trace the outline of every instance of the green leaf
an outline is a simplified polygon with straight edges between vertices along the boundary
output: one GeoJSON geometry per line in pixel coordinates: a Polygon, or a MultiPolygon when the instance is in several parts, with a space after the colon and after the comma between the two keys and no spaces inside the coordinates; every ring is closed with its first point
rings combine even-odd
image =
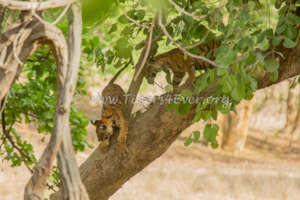
{"type": "Polygon", "coordinates": [[[296,47],[297,44],[293,41],[288,38],[285,38],[285,40],[283,44],[284,47],[287,48],[292,48],[296,47]]]}
{"type": "Polygon", "coordinates": [[[237,84],[237,81],[235,76],[233,75],[226,75],[228,76],[223,76],[220,82],[219,82],[222,87],[222,91],[225,93],[229,93],[237,84]]]}
{"type": "Polygon", "coordinates": [[[297,84],[295,80],[295,78],[292,83],[291,83],[289,88],[291,89],[295,88],[297,84]]]}
{"type": "Polygon", "coordinates": [[[278,71],[274,71],[276,72],[272,72],[270,76],[270,81],[275,82],[278,80],[278,71]]]}
{"type": "Polygon", "coordinates": [[[221,47],[217,49],[216,54],[216,63],[226,67],[232,65],[235,60],[237,54],[237,50],[234,50],[232,49],[228,46],[221,46],[221,47]]]}
{"type": "Polygon", "coordinates": [[[92,24],[101,20],[103,20],[109,15],[113,14],[115,9],[116,10],[117,10],[116,7],[117,0],[109,0],[111,1],[103,0],[96,0],[98,1],[92,0],[85,0],[80,2],[82,2],[82,13],[83,23],[90,24],[92,24]]]}
{"type": "Polygon", "coordinates": [[[297,0],[295,4],[296,7],[300,7],[300,0],[297,0]]]}
{"type": "Polygon", "coordinates": [[[197,79],[196,82],[195,93],[198,94],[204,89],[208,86],[207,77],[208,76],[203,76],[203,78],[197,79]]]}
{"type": "Polygon", "coordinates": [[[276,33],[281,34],[286,30],[287,26],[284,22],[282,25],[281,23],[278,27],[277,25],[276,32],[276,33]]]}
{"type": "Polygon", "coordinates": [[[188,103],[181,103],[180,105],[179,103],[178,112],[178,113],[183,115],[188,113],[190,110],[192,106],[192,104],[188,103]]]}
{"type": "Polygon", "coordinates": [[[273,46],[278,46],[283,38],[282,36],[275,36],[272,40],[272,42],[273,46]]]}
{"type": "Polygon", "coordinates": [[[215,70],[210,70],[208,73],[208,81],[207,81],[209,85],[213,83],[215,79],[215,70]]]}
{"type": "Polygon", "coordinates": [[[253,52],[249,52],[249,54],[245,61],[247,64],[247,65],[251,65],[255,63],[256,61],[256,56],[253,52]]]}
{"type": "Polygon", "coordinates": [[[281,7],[282,1],[283,0],[276,0],[275,4],[275,8],[278,9],[281,7]]]}
{"type": "Polygon", "coordinates": [[[243,1],[241,0],[233,0],[233,5],[237,7],[241,7],[243,3],[243,1]]]}
{"type": "Polygon", "coordinates": [[[292,25],[288,25],[288,26],[284,33],[285,36],[292,40],[297,36],[297,29],[292,25]]]}
{"type": "Polygon", "coordinates": [[[236,86],[231,92],[231,98],[232,96],[233,100],[238,101],[242,100],[245,96],[245,89],[244,91],[243,87],[239,86],[236,86]]]}
{"type": "Polygon", "coordinates": [[[200,136],[200,132],[198,131],[194,131],[193,134],[193,141],[196,142],[199,140],[200,136]]]}
{"type": "Polygon", "coordinates": [[[270,58],[266,60],[265,63],[265,69],[269,72],[274,72],[278,70],[279,68],[279,62],[274,58],[270,58]]]}
{"type": "Polygon", "coordinates": [[[191,97],[193,94],[191,90],[188,90],[186,89],[182,91],[181,94],[182,95],[185,97],[191,97]]]}
{"type": "Polygon", "coordinates": [[[194,123],[200,121],[201,117],[201,112],[198,112],[195,116],[193,120],[191,121],[194,123]]]}
{"type": "Polygon", "coordinates": [[[268,39],[272,39],[273,37],[273,29],[268,29],[264,32],[266,32],[266,35],[268,39]]]}
{"type": "Polygon", "coordinates": [[[188,137],[184,143],[184,146],[189,146],[193,141],[194,140],[190,137],[192,136],[188,137]]]}
{"type": "Polygon", "coordinates": [[[145,45],[145,41],[144,40],[142,41],[135,46],[135,50],[139,50],[143,48],[145,45]]]}
{"type": "Polygon", "coordinates": [[[123,15],[121,15],[118,19],[118,20],[121,24],[125,24],[129,23],[129,20],[123,15]]]}
{"type": "Polygon", "coordinates": [[[217,76],[223,76],[227,71],[227,69],[221,68],[217,68],[217,76]]]}
{"type": "Polygon", "coordinates": [[[166,85],[164,89],[166,93],[167,92],[172,92],[173,90],[173,86],[171,85],[166,85]]]}
{"type": "Polygon", "coordinates": [[[219,128],[217,124],[207,124],[204,129],[204,137],[208,142],[212,142],[212,143],[216,141],[216,137],[218,133],[219,128]]]}
{"type": "Polygon", "coordinates": [[[145,10],[137,10],[135,14],[137,18],[137,20],[143,20],[145,16],[145,10]]]}
{"type": "Polygon", "coordinates": [[[178,108],[178,104],[172,103],[170,104],[168,104],[166,108],[167,111],[174,110],[176,111],[178,108]]]}

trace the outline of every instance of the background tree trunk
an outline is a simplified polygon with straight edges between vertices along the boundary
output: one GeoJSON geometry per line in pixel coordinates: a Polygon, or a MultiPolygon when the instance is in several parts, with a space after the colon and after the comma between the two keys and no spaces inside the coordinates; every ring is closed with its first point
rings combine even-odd
{"type": "Polygon", "coordinates": [[[222,130],[222,135],[223,133],[221,144],[221,148],[227,151],[239,151],[243,149],[246,143],[247,135],[248,131],[248,127],[250,119],[252,113],[252,109],[254,101],[254,96],[251,100],[247,101],[243,101],[236,106],[237,113],[232,112],[232,111],[226,115],[222,116],[222,121],[220,125],[220,129],[222,130]]]}

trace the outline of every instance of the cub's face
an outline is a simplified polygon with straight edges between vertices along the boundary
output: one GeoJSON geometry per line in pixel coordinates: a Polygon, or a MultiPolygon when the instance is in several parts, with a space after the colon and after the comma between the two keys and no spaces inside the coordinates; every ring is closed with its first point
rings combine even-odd
{"type": "Polygon", "coordinates": [[[117,126],[113,111],[110,109],[104,109],[103,111],[101,120],[90,121],[95,127],[96,125],[96,132],[98,140],[98,141],[102,142],[110,139],[114,132],[114,128],[118,127],[117,126]]]}
{"type": "Polygon", "coordinates": [[[92,120],[91,122],[95,127],[96,125],[96,133],[98,141],[102,142],[108,140],[109,140],[110,136],[110,134],[106,131],[107,127],[106,126],[103,122],[102,120],[92,120]]]}
{"type": "Polygon", "coordinates": [[[148,83],[150,84],[154,84],[154,81],[158,72],[160,72],[162,69],[162,63],[160,63],[160,62],[153,59],[151,59],[147,65],[146,68],[145,76],[148,83]]]}
{"type": "Polygon", "coordinates": [[[108,110],[104,110],[106,111],[102,114],[102,119],[100,120],[91,121],[92,124],[96,126],[96,132],[98,140],[99,141],[103,142],[104,141],[109,140],[112,135],[113,135],[114,129],[116,126],[116,122],[113,116],[113,113],[108,110]]]}

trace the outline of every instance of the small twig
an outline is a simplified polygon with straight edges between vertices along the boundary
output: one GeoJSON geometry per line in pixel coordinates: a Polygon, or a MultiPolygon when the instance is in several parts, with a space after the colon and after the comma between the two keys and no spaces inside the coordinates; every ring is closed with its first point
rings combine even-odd
{"type": "MultiPolygon", "coordinates": [[[[187,46],[183,47],[188,50],[189,49],[195,48],[196,47],[203,43],[207,38],[209,34],[211,31],[208,27],[207,30],[205,34],[200,41],[194,44],[187,46]]],[[[215,14],[212,21],[211,25],[212,27],[215,23],[217,14],[215,14]]],[[[217,9],[217,13],[220,12],[223,7],[223,6],[217,9]]]]}
{"type": "Polygon", "coordinates": [[[0,114],[2,117],[2,112],[3,112],[7,101],[8,95],[6,95],[4,99],[5,100],[2,100],[0,108],[0,114]]]}
{"type": "Polygon", "coordinates": [[[38,19],[41,23],[46,24],[46,20],[45,22],[36,12],[37,9],[38,11],[38,9],[41,5],[42,2],[39,2],[36,7],[31,7],[31,12],[34,17],[38,19]]]}
{"type": "Polygon", "coordinates": [[[203,19],[207,17],[209,15],[198,16],[193,14],[186,11],[181,7],[178,5],[172,0],[168,0],[170,4],[171,4],[182,13],[190,17],[198,19],[203,19]]]}
{"type": "Polygon", "coordinates": [[[58,23],[66,13],[69,9],[72,3],[72,1],[70,1],[62,12],[54,22],[52,22],[52,25],[54,25],[58,23]]]}
{"type": "Polygon", "coordinates": [[[153,30],[155,26],[155,16],[152,20],[152,24],[150,29],[149,38],[148,37],[146,52],[141,64],[141,65],[136,74],[134,78],[134,81],[136,81],[138,76],[139,76],[143,69],[149,56],[151,44],[152,42],[153,30]]]}
{"type": "Polygon", "coordinates": [[[195,48],[196,47],[203,43],[207,38],[210,32],[210,28],[209,30],[208,28],[205,34],[202,39],[198,42],[194,44],[187,46],[183,47],[188,50],[189,49],[195,48]]]}
{"type": "Polygon", "coordinates": [[[219,65],[203,56],[193,54],[189,52],[181,45],[177,43],[175,39],[171,37],[171,36],[166,29],[162,22],[162,19],[161,12],[160,10],[159,17],[159,25],[160,27],[163,32],[171,42],[179,48],[182,52],[191,57],[194,58],[201,60],[208,63],[213,66],[219,68],[226,68],[223,66],[219,65]]]}
{"type": "Polygon", "coordinates": [[[164,88],[159,84],[155,81],[154,80],[154,84],[158,86],[160,89],[164,90],[164,88]]]}
{"type": "MultiPolygon", "coordinates": [[[[31,158],[22,151],[15,143],[9,133],[10,133],[15,122],[11,123],[10,127],[6,130],[6,125],[5,114],[4,112],[1,114],[2,118],[2,130],[4,138],[8,140],[11,145],[18,151],[21,156],[32,162],[33,162],[31,158]]],[[[33,173],[33,169],[23,160],[23,162],[25,166],[30,172],[31,174],[33,173]]],[[[57,192],[52,185],[51,185],[47,183],[47,187],[53,191],[53,192],[57,192]]],[[[3,106],[4,104],[2,103],[2,107],[3,106]]],[[[6,95],[6,97],[5,100],[7,97],[6,95]]]]}
{"type": "Polygon", "coordinates": [[[123,14],[130,22],[131,22],[140,27],[144,28],[149,29],[149,26],[142,24],[141,24],[137,21],[128,16],[126,12],[123,14]]]}
{"type": "MultiPolygon", "coordinates": [[[[12,122],[10,126],[6,131],[6,125],[5,114],[3,111],[2,116],[2,130],[5,137],[10,143],[20,154],[20,155],[28,160],[32,161],[30,157],[28,155],[24,154],[24,153],[15,143],[12,138],[10,134],[9,134],[12,129],[12,128],[14,124],[14,122],[12,122]]],[[[31,168],[29,167],[25,161],[24,162],[25,166],[32,172],[33,172],[31,168]]]]}

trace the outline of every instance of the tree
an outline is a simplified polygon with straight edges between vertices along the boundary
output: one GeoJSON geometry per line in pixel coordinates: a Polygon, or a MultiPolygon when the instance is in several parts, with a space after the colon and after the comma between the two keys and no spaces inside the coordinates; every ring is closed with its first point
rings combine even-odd
{"type": "MultiPolygon", "coordinates": [[[[261,89],[295,76],[300,73],[299,60],[299,47],[297,46],[300,14],[298,1],[234,1],[203,2],[190,0],[144,1],[134,1],[116,0],[107,5],[102,1],[88,1],[83,4],[83,19],[85,23],[103,22],[92,25],[100,29],[102,36],[101,40],[83,34],[83,52],[89,54],[86,61],[95,62],[105,70],[105,66],[113,65],[120,66],[122,62],[130,59],[136,55],[140,55],[134,69],[134,75],[127,92],[133,97],[138,94],[149,62],[164,49],[179,49],[174,57],[183,57],[198,60],[210,66],[197,70],[195,84],[183,84],[175,90],[170,90],[159,97],[156,102],[151,103],[145,112],[131,116],[130,120],[128,138],[128,154],[122,155],[115,149],[115,139],[107,152],[103,153],[99,146],[80,167],[80,175],[89,195],[90,199],[108,199],[120,186],[167,150],[181,132],[192,123],[201,120],[207,121],[211,119],[216,119],[218,111],[226,114],[244,99],[249,100],[257,89],[261,89]],[[209,50],[203,54],[198,50],[204,45],[215,41],[217,45],[217,50],[213,52],[209,50]],[[229,98],[230,102],[225,105],[219,100],[224,97],[229,98]],[[188,98],[201,99],[196,103],[185,102],[188,98]],[[173,98],[176,93],[181,95],[176,104],[173,98]],[[94,12],[98,8],[101,12],[94,12]],[[174,103],[165,103],[170,101],[174,103]]],[[[217,147],[216,137],[218,129],[218,125],[208,123],[203,131],[204,136],[213,147],[217,147]]],[[[16,67],[25,62],[28,56],[16,56],[12,55],[11,60],[16,67]],[[22,62],[17,62],[20,57],[22,62]]],[[[0,73],[0,88],[6,88],[0,99],[4,97],[10,87],[7,81],[3,82],[3,73],[0,73]]],[[[199,139],[199,132],[195,132],[188,139],[186,144],[190,143],[199,139]]],[[[63,160],[63,155],[69,147],[62,146],[59,156],[63,160]]],[[[1,5],[13,9],[15,5],[0,1],[1,5]]],[[[59,165],[61,177],[68,175],[63,169],[64,165],[59,165]]],[[[4,44],[3,37],[15,29],[9,29],[2,35],[0,44],[4,44]]],[[[53,199],[61,199],[64,192],[58,191],[53,199]]],[[[70,142],[69,134],[64,134],[63,144],[70,142]]],[[[62,178],[63,191],[69,182],[62,178]]],[[[130,114],[134,104],[129,104],[127,108],[130,114]]],[[[32,12],[38,24],[40,19],[32,12]]],[[[68,124],[68,119],[64,117],[64,125],[68,124]]],[[[57,152],[60,142],[56,142],[57,152]]],[[[75,181],[80,187],[80,179],[75,181]]],[[[55,156],[56,152],[52,151],[50,155],[55,156]]],[[[69,160],[64,164],[69,164],[73,161],[69,160]]],[[[26,52],[18,50],[19,54],[26,52]]],[[[56,137],[53,131],[52,138],[56,137]]],[[[69,57],[64,54],[63,58],[69,57]]],[[[47,184],[45,179],[43,185],[47,184]]]]}
{"type": "Polygon", "coordinates": [[[4,110],[7,97],[7,93],[11,86],[18,76],[25,62],[32,53],[40,46],[44,44],[49,45],[54,55],[57,66],[57,105],[55,111],[55,122],[50,140],[44,152],[35,167],[32,177],[27,184],[25,190],[24,199],[43,199],[43,190],[51,170],[55,158],[57,155],[61,176],[62,188],[64,192],[64,198],[77,199],[88,199],[88,196],[82,183],[79,174],[71,142],[69,122],[70,103],[75,89],[80,58],[81,34],[81,14],[79,4],[73,4],[71,13],[69,17],[68,46],[62,32],[53,25],[43,20],[40,15],[43,10],[64,6],[71,3],[67,1],[30,2],[5,1],[0,4],[5,8],[22,11],[19,17],[19,23],[12,28],[1,34],[1,70],[0,85],[1,91],[0,95],[1,105],[2,134],[5,136],[3,138],[7,151],[9,147],[6,142],[7,139],[12,146],[16,148],[22,156],[26,157],[28,163],[33,159],[17,147],[20,146],[28,146],[26,142],[24,145],[16,135],[18,145],[15,144],[10,134],[11,128],[6,129],[6,119],[4,110]]]}

